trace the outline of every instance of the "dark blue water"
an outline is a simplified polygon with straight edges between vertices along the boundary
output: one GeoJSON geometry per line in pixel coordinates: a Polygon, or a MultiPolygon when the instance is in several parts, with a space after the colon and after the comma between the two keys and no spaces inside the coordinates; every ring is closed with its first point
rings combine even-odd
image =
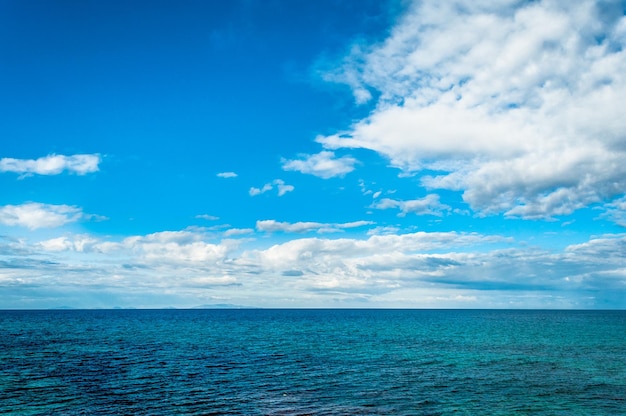
{"type": "Polygon", "coordinates": [[[501,415],[518,414],[549,415],[626,415],[626,311],[334,310],[109,310],[105,311],[0,311],[0,413],[22,415],[56,414],[71,415],[135,414],[140,415],[206,415],[215,414],[263,415],[501,415]]]}

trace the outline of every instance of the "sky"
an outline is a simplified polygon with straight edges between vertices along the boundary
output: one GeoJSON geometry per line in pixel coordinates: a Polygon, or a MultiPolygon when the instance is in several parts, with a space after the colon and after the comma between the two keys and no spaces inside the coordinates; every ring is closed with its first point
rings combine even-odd
{"type": "Polygon", "coordinates": [[[626,1],[497,0],[452,0],[444,2],[393,0],[72,1],[0,0],[0,309],[77,308],[189,308],[211,305],[293,308],[516,308],[625,309],[626,303],[626,1]]]}

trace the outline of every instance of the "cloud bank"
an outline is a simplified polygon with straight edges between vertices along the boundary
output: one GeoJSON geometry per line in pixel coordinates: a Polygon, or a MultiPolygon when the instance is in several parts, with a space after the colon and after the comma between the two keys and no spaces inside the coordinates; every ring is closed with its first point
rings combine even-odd
{"type": "MultiPolygon", "coordinates": [[[[74,234],[38,241],[0,239],[0,292],[4,307],[24,305],[25,299],[32,299],[40,305],[53,305],[60,300],[80,307],[113,306],[105,301],[136,307],[193,306],[213,297],[239,304],[280,307],[301,306],[452,307],[530,307],[595,308],[623,306],[623,297],[626,293],[626,271],[621,254],[626,247],[626,235],[598,236],[556,252],[522,246],[503,236],[453,232],[421,232],[372,236],[361,238],[298,238],[260,248],[251,240],[233,240],[228,236],[244,232],[226,230],[221,240],[200,231],[181,230],[126,237],[119,241],[82,234],[74,234]]],[[[289,225],[266,222],[264,226],[289,229],[289,225]]],[[[313,227],[291,224],[295,231],[313,227]]]]}

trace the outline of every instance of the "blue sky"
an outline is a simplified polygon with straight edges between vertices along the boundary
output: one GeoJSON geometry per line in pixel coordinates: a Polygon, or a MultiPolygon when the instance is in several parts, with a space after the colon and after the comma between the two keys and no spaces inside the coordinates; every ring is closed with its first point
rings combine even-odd
{"type": "Polygon", "coordinates": [[[190,307],[215,304],[273,307],[560,308],[626,308],[626,106],[626,3],[581,1],[574,7],[567,1],[452,1],[441,4],[404,1],[91,1],[8,1],[0,1],[0,308],[190,307]]]}

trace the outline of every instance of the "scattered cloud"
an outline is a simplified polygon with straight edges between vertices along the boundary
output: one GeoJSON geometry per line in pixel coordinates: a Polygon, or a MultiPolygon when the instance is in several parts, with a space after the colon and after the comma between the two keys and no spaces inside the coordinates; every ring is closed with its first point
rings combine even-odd
{"type": "MultiPolygon", "coordinates": [[[[362,149],[372,150],[387,161],[396,174],[379,175],[380,164],[364,171],[356,192],[342,192],[335,211],[365,208],[371,221],[337,222],[338,218],[312,216],[330,222],[296,221],[291,211],[286,222],[269,219],[255,221],[235,209],[228,218],[238,229],[197,208],[194,222],[217,221],[183,229],[131,235],[73,234],[71,225],[79,221],[104,219],[75,206],[32,202],[0,206],[0,263],[0,308],[67,305],[89,307],[134,306],[138,307],[191,306],[219,299],[220,303],[277,307],[497,307],[623,308],[626,297],[626,234],[608,234],[626,225],[626,116],[626,19],[623,2],[581,0],[574,6],[566,0],[433,2],[404,0],[403,13],[380,42],[368,45],[359,40],[324,78],[351,87],[356,104],[370,104],[343,130],[315,138],[320,150],[279,160],[284,176],[297,172],[325,179],[343,177],[356,170],[362,149]],[[603,219],[590,228],[588,209],[557,224],[527,224],[530,228],[520,233],[514,220],[510,232],[525,242],[506,236],[456,231],[416,232],[427,223],[432,231],[439,222],[442,230],[507,230],[503,223],[480,218],[489,215],[527,219],[552,219],[590,206],[603,219]],[[412,194],[419,198],[406,199],[408,185],[421,187],[412,194]],[[450,206],[443,203],[462,197],[466,204],[450,206]],[[607,234],[583,238],[590,230],[607,234]],[[436,216],[429,221],[409,214],[436,216]]],[[[0,173],[6,173],[8,200],[36,194],[36,180],[14,181],[35,175],[85,175],[98,171],[104,156],[97,154],[62,155],[39,153],[32,159],[0,158],[0,173]]],[[[262,173],[248,195],[284,196],[296,187],[262,173]]],[[[262,219],[269,210],[291,209],[304,199],[288,197],[290,204],[263,204],[262,219]]],[[[308,205],[298,218],[320,206],[319,194],[301,192],[308,205]]],[[[128,225],[135,230],[163,217],[155,212],[128,225]]],[[[219,204],[224,212],[243,201],[222,195],[229,203],[219,204]]],[[[209,173],[225,180],[239,177],[234,171],[209,173]]],[[[183,172],[174,185],[194,180],[183,172]]],[[[160,178],[138,175],[139,182],[160,178]]],[[[101,193],[112,205],[120,202],[101,193]]],[[[122,170],[109,180],[127,176],[122,170]]],[[[142,205],[157,206],[141,198],[142,205]]]]}
{"type": "Polygon", "coordinates": [[[388,198],[383,198],[372,205],[372,208],[384,210],[385,209],[399,209],[400,213],[399,216],[404,216],[408,213],[413,213],[417,215],[427,215],[442,216],[444,212],[448,212],[451,211],[451,207],[441,203],[439,195],[435,194],[430,194],[420,199],[402,201],[388,198]]]}
{"type": "Polygon", "coordinates": [[[235,172],[221,172],[216,175],[217,176],[221,178],[234,178],[238,176],[235,172]]]}
{"type": "Polygon", "coordinates": [[[348,173],[353,171],[357,160],[348,156],[344,156],[340,158],[336,158],[334,152],[328,151],[324,151],[311,155],[300,155],[301,159],[288,160],[282,159],[282,168],[286,171],[298,171],[302,173],[309,174],[325,179],[338,176],[341,177],[348,173]]]}
{"type": "MultiPolygon", "coordinates": [[[[62,205],[54,205],[32,202],[19,205],[7,205],[0,207],[0,224],[24,227],[33,230],[41,228],[53,228],[62,226],[68,223],[75,222],[84,218],[89,218],[92,216],[84,214],[80,208],[74,206],[62,205]]],[[[97,217],[97,219],[102,219],[105,217],[97,217]]]]}
{"type": "Polygon", "coordinates": [[[21,178],[35,174],[42,175],[58,175],[65,171],[81,175],[98,171],[101,158],[99,154],[78,154],[69,156],[61,155],[50,155],[36,159],[24,159],[4,158],[0,159],[0,172],[11,172],[21,174],[21,178]]]}
{"type": "Polygon", "coordinates": [[[250,196],[256,196],[264,193],[273,189],[273,187],[271,183],[267,183],[261,188],[259,188],[251,187],[249,191],[250,196]]]}
{"type": "Polygon", "coordinates": [[[364,226],[374,224],[370,221],[358,221],[346,223],[330,223],[308,222],[295,222],[297,223],[280,222],[273,220],[261,220],[256,222],[256,230],[263,232],[277,232],[304,233],[314,231],[321,233],[339,232],[346,229],[362,227],[364,226]]]}
{"type": "Polygon", "coordinates": [[[292,185],[285,184],[283,180],[279,179],[275,179],[273,182],[264,184],[263,187],[259,188],[251,187],[249,191],[250,196],[256,196],[272,190],[276,187],[278,196],[282,196],[289,192],[291,192],[296,188],[292,185]]]}
{"type": "Polygon", "coordinates": [[[485,215],[503,213],[507,216],[532,219],[566,215],[578,209],[622,195],[626,187],[625,142],[626,120],[620,112],[626,105],[626,17],[621,13],[607,14],[601,4],[591,0],[579,2],[574,10],[568,1],[505,2],[478,2],[462,0],[443,4],[416,1],[384,42],[366,47],[354,47],[341,67],[327,74],[327,80],[349,84],[358,103],[376,98],[375,108],[368,117],[356,122],[345,132],[316,138],[327,150],[361,148],[374,150],[385,157],[405,174],[417,174],[426,169],[442,173],[422,177],[422,186],[460,191],[473,210],[485,215]]]}
{"type": "Polygon", "coordinates": [[[377,199],[382,194],[382,190],[379,190],[375,191],[371,189],[369,189],[365,182],[363,180],[359,180],[359,186],[363,195],[371,195],[373,199],[377,199]]]}
{"type": "Polygon", "coordinates": [[[285,184],[284,181],[278,179],[274,181],[274,183],[278,189],[278,196],[282,196],[288,192],[292,192],[295,188],[294,186],[285,184]]]}

